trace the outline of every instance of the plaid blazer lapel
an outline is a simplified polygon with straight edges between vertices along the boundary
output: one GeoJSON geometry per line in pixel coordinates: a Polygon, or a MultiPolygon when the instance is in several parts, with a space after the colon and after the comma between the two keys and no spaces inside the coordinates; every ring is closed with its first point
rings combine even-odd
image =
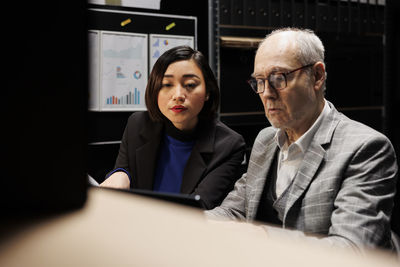
{"type": "Polygon", "coordinates": [[[246,218],[249,220],[253,220],[256,215],[258,206],[271,165],[278,147],[274,140],[273,136],[275,135],[276,130],[272,130],[274,131],[264,132],[262,136],[256,139],[256,141],[253,146],[253,148],[250,159],[247,174],[247,184],[249,197],[248,198],[248,205],[246,213],[246,218]]]}
{"type": "Polygon", "coordinates": [[[285,213],[283,219],[283,223],[285,224],[287,214],[290,209],[294,204],[303,194],[305,192],[312,181],[323,159],[325,154],[325,150],[318,144],[312,143],[309,148],[304,157],[302,164],[295,177],[290,191],[286,205],[285,213]]]}

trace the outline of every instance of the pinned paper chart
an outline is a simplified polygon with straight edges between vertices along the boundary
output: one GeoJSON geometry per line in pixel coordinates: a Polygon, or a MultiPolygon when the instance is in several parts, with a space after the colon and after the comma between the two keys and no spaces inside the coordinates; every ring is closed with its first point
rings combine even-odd
{"type": "Polygon", "coordinates": [[[150,44],[149,42],[150,50],[150,72],[158,58],[166,51],[174,47],[182,45],[190,46],[190,47],[194,48],[194,37],[192,36],[165,35],[152,34],[150,34],[150,44]]]}
{"type": "Polygon", "coordinates": [[[147,54],[148,54],[147,40],[148,40],[147,34],[126,33],[116,32],[107,32],[103,31],[101,35],[101,94],[100,101],[102,110],[145,110],[146,108],[144,101],[145,91],[147,82],[148,64],[147,54]]]}

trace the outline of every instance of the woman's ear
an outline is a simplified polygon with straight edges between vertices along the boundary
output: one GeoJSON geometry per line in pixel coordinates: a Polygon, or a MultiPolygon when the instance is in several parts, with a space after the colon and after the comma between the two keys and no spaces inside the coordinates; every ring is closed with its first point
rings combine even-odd
{"type": "Polygon", "coordinates": [[[208,101],[209,99],[209,94],[207,94],[205,98],[205,101],[208,101]]]}

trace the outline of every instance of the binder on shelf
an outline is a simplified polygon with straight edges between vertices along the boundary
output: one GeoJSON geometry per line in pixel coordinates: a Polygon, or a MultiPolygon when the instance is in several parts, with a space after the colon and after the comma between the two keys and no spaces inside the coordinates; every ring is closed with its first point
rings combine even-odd
{"type": "Polygon", "coordinates": [[[339,18],[339,31],[342,33],[346,33],[350,31],[349,26],[350,26],[349,21],[349,7],[347,4],[347,2],[340,2],[338,20],[339,18]]]}
{"type": "Polygon", "coordinates": [[[245,0],[244,2],[243,9],[244,13],[243,18],[245,27],[246,26],[255,26],[256,24],[256,0],[245,0]]]}
{"type": "Polygon", "coordinates": [[[330,23],[331,20],[330,15],[330,7],[328,4],[324,3],[318,3],[317,6],[317,14],[316,18],[317,18],[316,26],[318,31],[332,32],[330,31],[332,31],[330,23]]]}
{"type": "Polygon", "coordinates": [[[378,7],[375,2],[374,4],[371,3],[369,7],[369,18],[370,32],[373,33],[379,33],[378,28],[378,17],[377,15],[378,7]]]}
{"type": "Polygon", "coordinates": [[[305,17],[306,19],[305,12],[305,6],[304,2],[295,2],[294,7],[291,8],[294,9],[293,16],[293,25],[297,27],[301,27],[301,28],[305,27],[305,17]]]}
{"type": "Polygon", "coordinates": [[[219,23],[224,25],[228,25],[231,24],[231,0],[220,0],[219,5],[220,3],[219,10],[219,15],[220,19],[219,23]]]}
{"type": "Polygon", "coordinates": [[[306,14],[306,26],[307,28],[315,30],[316,28],[316,6],[317,8],[315,1],[306,1],[306,7],[305,9],[307,13],[306,14]]]}
{"type": "Polygon", "coordinates": [[[280,8],[280,1],[278,0],[271,0],[270,3],[271,24],[270,26],[275,27],[279,27],[280,25],[280,19],[281,15],[280,8]]]}
{"type": "Polygon", "coordinates": [[[339,11],[340,5],[338,0],[337,2],[331,1],[330,7],[328,9],[328,31],[333,32],[338,32],[339,30],[340,25],[339,22],[339,11]]]}
{"type": "Polygon", "coordinates": [[[376,22],[377,20],[376,27],[376,32],[382,34],[384,33],[384,10],[385,6],[381,5],[377,5],[376,8],[376,22]]]}
{"type": "Polygon", "coordinates": [[[349,20],[350,24],[350,32],[353,33],[358,34],[359,32],[359,7],[358,3],[352,3],[354,2],[350,3],[350,16],[349,20]]]}
{"type": "Polygon", "coordinates": [[[231,0],[231,24],[234,25],[243,25],[243,0],[231,0]]]}
{"type": "Polygon", "coordinates": [[[360,29],[361,33],[370,32],[369,25],[369,4],[360,4],[359,8],[360,14],[360,29]]]}
{"type": "Polygon", "coordinates": [[[281,26],[285,27],[292,26],[292,5],[291,1],[282,1],[280,2],[281,18],[281,23],[280,21],[281,26]]]}
{"type": "Polygon", "coordinates": [[[269,17],[269,12],[268,1],[264,0],[256,0],[256,25],[258,26],[265,27],[270,26],[269,21],[270,15],[269,17]]]}

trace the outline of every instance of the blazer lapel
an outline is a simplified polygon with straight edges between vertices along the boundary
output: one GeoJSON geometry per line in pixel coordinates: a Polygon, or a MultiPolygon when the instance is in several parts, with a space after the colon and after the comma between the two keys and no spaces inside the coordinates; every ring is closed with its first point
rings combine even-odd
{"type": "Polygon", "coordinates": [[[267,177],[270,171],[271,166],[278,148],[278,147],[273,137],[277,131],[275,130],[264,134],[264,136],[260,136],[258,140],[254,143],[250,158],[249,165],[247,173],[247,178],[250,184],[250,188],[248,206],[246,217],[251,220],[255,218],[260,199],[264,188],[267,177]]]}
{"type": "Polygon", "coordinates": [[[305,155],[300,168],[295,176],[291,190],[287,200],[286,207],[283,219],[283,222],[285,222],[287,213],[293,205],[301,196],[306,190],[313,179],[325,155],[325,151],[320,145],[313,142],[310,146],[305,155]]]}
{"type": "Polygon", "coordinates": [[[203,159],[201,150],[200,150],[195,146],[193,149],[186,166],[184,172],[181,187],[181,193],[186,194],[191,194],[199,182],[205,171],[207,166],[203,159]]]}
{"type": "Polygon", "coordinates": [[[307,189],[314,178],[317,171],[324,158],[325,154],[325,149],[322,147],[326,144],[330,143],[335,129],[339,121],[338,116],[339,113],[330,102],[326,101],[331,108],[331,112],[325,117],[315,135],[305,155],[300,168],[297,173],[294,179],[292,187],[287,201],[286,208],[283,220],[285,224],[286,217],[290,209],[294,204],[303,194],[307,189]]]}
{"type": "Polygon", "coordinates": [[[195,188],[201,179],[203,175],[207,168],[207,154],[211,154],[214,153],[214,143],[216,131],[216,122],[208,124],[202,124],[201,129],[199,133],[198,138],[194,146],[191,154],[187,162],[183,175],[182,183],[181,188],[181,193],[188,194],[192,193],[195,188]]]}
{"type": "Polygon", "coordinates": [[[143,145],[137,148],[135,152],[136,158],[136,170],[138,179],[137,183],[139,188],[143,189],[152,190],[154,181],[155,170],[157,161],[158,150],[161,140],[162,131],[163,127],[161,122],[154,127],[144,127],[140,133],[140,137],[143,141],[143,145]]]}

